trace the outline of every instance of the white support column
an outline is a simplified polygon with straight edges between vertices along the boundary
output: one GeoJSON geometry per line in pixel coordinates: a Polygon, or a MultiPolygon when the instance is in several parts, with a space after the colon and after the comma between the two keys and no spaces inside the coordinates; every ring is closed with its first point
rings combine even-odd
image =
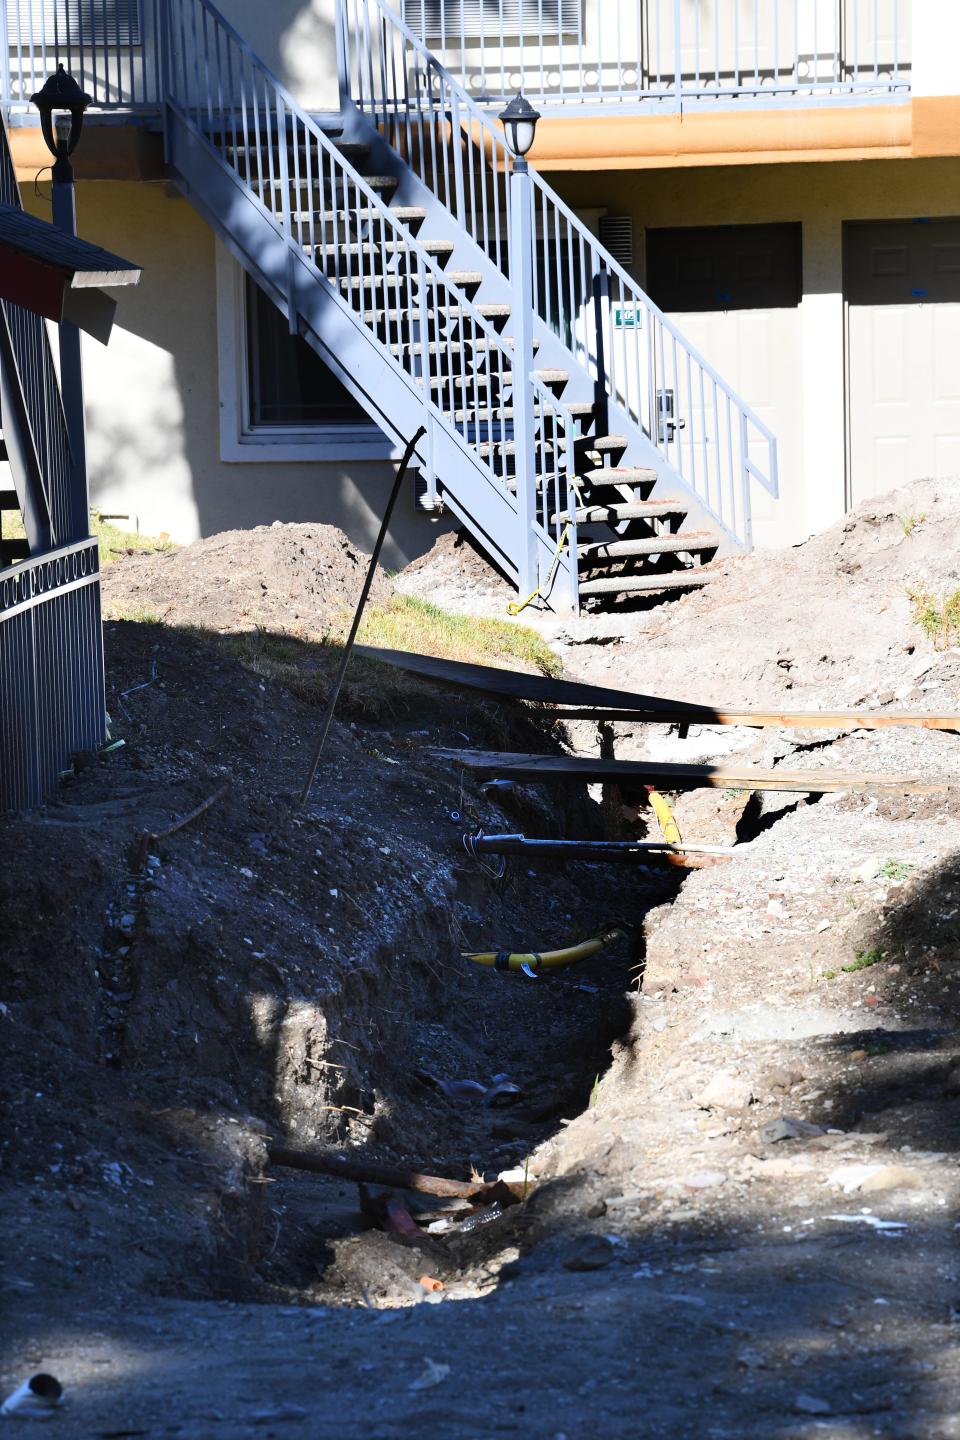
{"type": "Polygon", "coordinates": [[[960,53],[960,5],[939,0],[913,0],[912,9],[911,63],[912,69],[911,91],[915,97],[951,96],[960,93],[960,75],[957,58],[960,53]]]}
{"type": "Polygon", "coordinates": [[[512,326],[515,340],[513,363],[513,427],[518,525],[517,548],[518,583],[521,598],[526,598],[538,586],[537,549],[534,531],[537,504],[534,397],[531,382],[533,366],[533,223],[532,188],[525,161],[515,159],[511,180],[510,272],[512,295],[512,326]]]}
{"type": "Polygon", "coordinates": [[[803,530],[807,535],[825,529],[844,514],[846,497],[844,334],[844,316],[842,286],[842,223],[838,217],[818,218],[803,222],[804,292],[801,305],[803,436],[803,530]]]}

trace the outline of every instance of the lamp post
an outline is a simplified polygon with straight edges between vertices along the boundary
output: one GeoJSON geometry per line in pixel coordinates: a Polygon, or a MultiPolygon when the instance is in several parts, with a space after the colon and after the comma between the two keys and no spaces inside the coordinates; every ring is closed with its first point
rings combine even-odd
{"type": "MultiPolygon", "coordinates": [[[[43,138],[54,159],[52,170],[52,217],[54,225],[72,236],[76,235],[76,217],[74,173],[70,158],[80,138],[85,110],[91,101],[61,64],[31,99],[39,111],[43,138]]],[[[59,326],[61,392],[71,450],[71,533],[69,537],[58,537],[60,543],[85,538],[89,532],[89,512],[86,475],[84,407],[80,332],[75,324],[63,320],[59,326]]]]}
{"type": "Polygon", "coordinates": [[[538,586],[537,546],[534,528],[537,504],[534,394],[530,381],[533,369],[534,219],[532,189],[526,156],[533,143],[539,114],[521,94],[516,95],[499,116],[513,157],[510,185],[509,271],[513,298],[514,347],[513,424],[517,499],[520,530],[518,553],[519,585],[522,598],[533,592],[538,586]]]}

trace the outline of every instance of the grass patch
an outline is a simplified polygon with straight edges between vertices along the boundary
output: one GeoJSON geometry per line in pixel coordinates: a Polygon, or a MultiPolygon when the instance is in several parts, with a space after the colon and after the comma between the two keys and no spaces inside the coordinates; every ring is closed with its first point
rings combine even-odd
{"type": "Polygon", "coordinates": [[[133,623],[159,625],[164,623],[163,616],[143,605],[125,605],[110,601],[104,601],[103,610],[103,620],[108,621],[127,621],[133,623]]]}
{"type": "Polygon", "coordinates": [[[884,952],[881,946],[877,945],[858,953],[853,961],[837,969],[822,972],[825,979],[831,980],[836,978],[841,974],[850,974],[872,967],[882,962],[884,958],[884,952]]]}
{"type": "Polygon", "coordinates": [[[877,873],[881,877],[895,881],[902,881],[907,879],[916,868],[914,864],[890,858],[884,862],[877,873]]]}
{"type": "Polygon", "coordinates": [[[359,644],[417,652],[466,663],[487,663],[510,660],[526,665],[546,676],[558,679],[562,673],[561,662],[535,631],[529,627],[490,617],[475,617],[447,612],[429,602],[399,594],[383,605],[370,607],[365,614],[358,635],[359,644]]]}
{"type": "Polygon", "coordinates": [[[960,588],[938,599],[931,591],[917,587],[907,589],[907,594],[914,607],[913,619],[938,649],[944,649],[960,639],[960,588]]]}
{"type": "Polygon", "coordinates": [[[149,536],[136,531],[124,530],[103,519],[99,512],[93,511],[91,515],[91,533],[99,541],[102,564],[111,564],[122,556],[134,553],[163,553],[177,548],[165,533],[158,536],[149,536]]]}
{"type": "MultiPolygon", "coordinates": [[[[503,620],[453,615],[413,597],[394,596],[386,604],[369,606],[357,635],[359,643],[386,648],[414,651],[471,663],[519,663],[556,678],[563,672],[559,660],[533,630],[503,620]]],[[[324,705],[352,616],[346,612],[333,632],[319,640],[288,633],[280,634],[262,629],[214,636],[198,631],[198,638],[214,642],[260,678],[281,685],[306,703],[324,705]]],[[[423,679],[354,655],[347,673],[339,709],[345,715],[375,721],[409,708],[423,692],[423,679]]]]}
{"type": "Polygon", "coordinates": [[[905,536],[911,535],[913,531],[923,524],[927,517],[925,513],[907,514],[899,515],[898,517],[905,536]]]}

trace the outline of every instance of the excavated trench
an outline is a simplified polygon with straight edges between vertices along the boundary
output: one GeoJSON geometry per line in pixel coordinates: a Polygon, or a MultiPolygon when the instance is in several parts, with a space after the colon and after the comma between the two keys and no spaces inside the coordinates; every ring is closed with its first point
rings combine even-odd
{"type": "MultiPolygon", "coordinates": [[[[457,810],[444,814],[449,833],[436,836],[444,848],[442,898],[424,906],[412,883],[401,899],[397,927],[344,976],[336,997],[328,997],[320,1029],[312,1006],[272,1018],[277,1136],[312,1153],[327,1146],[360,1166],[386,1163],[459,1179],[521,1174],[533,1194],[548,1141],[587,1106],[634,1018],[629,996],[643,973],[643,920],[652,907],[671,901],[682,882],[682,872],[511,857],[503,864],[455,853],[466,820],[491,815],[489,793],[461,782],[457,810]],[[614,920],[625,921],[630,932],[584,963],[535,977],[478,967],[459,955],[465,949],[543,950],[586,937],[614,920]]],[[[231,1298],[314,1304],[407,1305],[424,1297],[420,1276],[440,1278],[448,1297],[483,1294],[522,1242],[524,1205],[438,1200],[423,1194],[264,1164],[260,1173],[225,1204],[230,1216],[210,1288],[231,1298]]],[[[530,833],[600,835],[604,808],[586,797],[530,786],[509,796],[509,826],[530,833]]]]}

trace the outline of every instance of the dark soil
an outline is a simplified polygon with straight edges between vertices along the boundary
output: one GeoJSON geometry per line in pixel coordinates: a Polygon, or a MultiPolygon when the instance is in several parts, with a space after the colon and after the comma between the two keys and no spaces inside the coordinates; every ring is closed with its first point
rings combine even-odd
{"type": "MultiPolygon", "coordinates": [[[[466,857],[459,837],[479,824],[543,835],[600,833],[598,796],[523,786],[504,807],[424,756],[428,744],[546,750],[561,740],[528,710],[418,686],[342,712],[307,809],[296,806],[321,711],[243,665],[214,639],[156,624],[108,624],[109,705],[123,749],[81,762],[53,806],[5,824],[3,991],[4,1084],[4,1393],[38,1368],[62,1378],[69,1402],[52,1424],[60,1436],[486,1437],[835,1440],[960,1438],[958,1162],[960,820],[954,795],[873,802],[855,794],[783,806],[713,791],[681,798],[676,807],[686,838],[742,842],[731,862],[667,880],[629,869],[511,864],[502,879],[466,857]],[[383,1194],[266,1164],[267,1139],[456,1176],[508,1174],[526,1201],[476,1218],[421,1196],[397,1195],[423,1228],[413,1239],[385,1229],[383,1194]],[[643,939],[547,980],[497,975],[462,960],[461,949],[555,945],[588,934],[616,913],[643,924],[643,939]],[[521,1093],[503,1108],[444,1094],[446,1080],[490,1081],[505,1072],[521,1093]],[[220,789],[229,793],[131,868],[134,845],[220,789]]],[[[852,697],[887,687],[898,646],[914,645],[910,703],[947,708],[957,653],[927,649],[907,610],[881,611],[866,581],[839,632],[860,660],[852,697]],[[858,648],[855,628],[865,612],[883,617],[858,648]]],[[[795,735],[735,736],[780,763],[957,773],[957,737],[898,731],[887,737],[833,736],[813,749],[795,735]]],[[[649,688],[642,640],[615,621],[562,641],[567,673],[649,688]]],[[[216,600],[215,629],[321,630],[299,595],[261,622],[242,592],[216,600]]],[[[750,643],[728,636],[724,698],[764,700],[750,643]]],[[[741,562],[755,612],[776,614],[781,576],[761,556],[741,562]]],[[[722,732],[702,730],[685,741],[624,727],[616,747],[708,750],[722,732]]],[[[166,557],[126,561],[118,576],[147,611],[175,603],[134,586],[166,557]]],[[[865,527],[863,571],[896,542],[888,519],[865,527]]],[[[436,573],[469,580],[473,564],[449,546],[436,573]]],[[[363,557],[326,588],[351,603],[363,557]]],[[[846,571],[832,598],[821,576],[818,606],[845,604],[846,571]]],[[[672,612],[694,655],[689,601],[672,612]]],[[[203,603],[193,592],[176,615],[193,628],[203,603]]],[[[244,537],[234,537],[217,562],[228,574],[244,537]]],[[[875,583],[893,584],[887,554],[875,583]]]]}

